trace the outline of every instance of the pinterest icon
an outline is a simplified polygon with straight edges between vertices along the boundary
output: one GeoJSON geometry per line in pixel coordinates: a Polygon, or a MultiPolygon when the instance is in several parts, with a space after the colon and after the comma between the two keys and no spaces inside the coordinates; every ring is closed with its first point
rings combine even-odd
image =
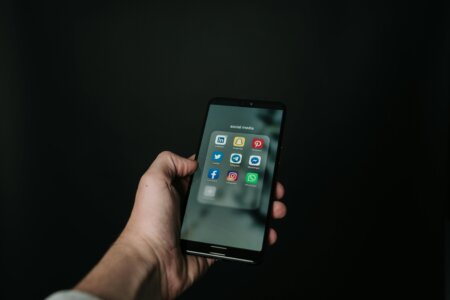
{"type": "Polygon", "coordinates": [[[252,143],[252,148],[257,149],[262,149],[264,146],[264,140],[261,138],[253,138],[252,143]]]}

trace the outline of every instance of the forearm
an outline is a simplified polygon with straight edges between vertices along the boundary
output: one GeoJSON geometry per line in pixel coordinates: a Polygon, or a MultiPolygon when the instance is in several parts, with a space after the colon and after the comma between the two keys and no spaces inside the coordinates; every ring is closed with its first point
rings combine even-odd
{"type": "Polygon", "coordinates": [[[123,299],[140,299],[145,298],[150,299],[161,299],[162,287],[161,273],[156,255],[150,251],[143,252],[142,249],[149,249],[144,245],[140,245],[140,242],[135,240],[131,241],[125,236],[121,236],[108,251],[98,264],[94,268],[74,289],[84,291],[106,300],[123,299]]]}

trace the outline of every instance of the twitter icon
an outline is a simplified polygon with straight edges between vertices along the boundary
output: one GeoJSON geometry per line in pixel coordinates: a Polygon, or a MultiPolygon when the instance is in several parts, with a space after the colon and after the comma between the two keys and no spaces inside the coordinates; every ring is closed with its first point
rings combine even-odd
{"type": "Polygon", "coordinates": [[[223,152],[218,151],[214,151],[212,154],[212,161],[215,162],[221,162],[223,157],[223,152]]]}

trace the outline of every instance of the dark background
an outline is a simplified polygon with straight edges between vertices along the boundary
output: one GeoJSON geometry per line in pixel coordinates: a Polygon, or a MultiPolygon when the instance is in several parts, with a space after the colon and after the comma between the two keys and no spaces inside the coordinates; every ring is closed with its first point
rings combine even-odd
{"type": "Polygon", "coordinates": [[[159,152],[167,149],[186,156],[195,152],[207,100],[216,96],[279,100],[288,104],[288,117],[280,176],[287,188],[286,200],[289,210],[286,220],[274,223],[279,232],[279,242],[269,252],[264,263],[257,267],[221,262],[181,298],[186,299],[244,299],[249,298],[350,299],[440,299],[444,291],[443,220],[448,183],[448,71],[449,65],[448,6],[426,2],[305,1],[292,3],[240,2],[236,4],[184,3],[139,1],[82,3],[78,1],[2,1],[0,5],[0,175],[1,269],[0,299],[39,299],[58,289],[70,288],[94,265],[121,231],[130,212],[138,179],[159,152]]]}

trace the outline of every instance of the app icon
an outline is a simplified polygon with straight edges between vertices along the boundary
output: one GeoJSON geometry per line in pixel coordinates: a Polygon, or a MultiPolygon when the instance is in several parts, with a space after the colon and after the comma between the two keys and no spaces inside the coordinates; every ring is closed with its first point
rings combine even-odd
{"type": "Polygon", "coordinates": [[[215,197],[216,193],[216,189],[217,190],[215,186],[207,185],[204,188],[204,196],[209,197],[215,197]]]}
{"type": "Polygon", "coordinates": [[[234,182],[238,180],[238,172],[236,171],[228,171],[227,174],[226,180],[229,181],[234,182]]]}
{"type": "Polygon", "coordinates": [[[258,181],[258,173],[254,173],[250,172],[246,174],[246,183],[249,184],[256,185],[258,181]]]}
{"type": "Polygon", "coordinates": [[[215,138],[215,144],[218,145],[225,145],[227,140],[227,136],[225,135],[217,135],[215,138]]]}
{"type": "Polygon", "coordinates": [[[214,151],[212,154],[212,161],[217,162],[221,162],[223,157],[223,152],[218,151],[214,151]]]}
{"type": "Polygon", "coordinates": [[[236,153],[232,153],[230,157],[230,163],[236,164],[240,164],[242,160],[242,154],[236,153]]]}
{"type": "Polygon", "coordinates": [[[254,138],[252,141],[252,148],[257,149],[262,149],[264,146],[264,140],[261,138],[254,138]]]}
{"type": "Polygon", "coordinates": [[[210,168],[208,173],[208,177],[209,179],[213,179],[214,180],[219,178],[220,174],[220,170],[215,168],[210,168]]]}
{"type": "Polygon", "coordinates": [[[260,166],[261,162],[261,156],[255,155],[251,155],[249,158],[249,165],[252,166],[260,166]]]}
{"type": "Polygon", "coordinates": [[[244,147],[245,143],[245,137],[241,137],[237,136],[234,138],[233,145],[235,147],[244,147]]]}

